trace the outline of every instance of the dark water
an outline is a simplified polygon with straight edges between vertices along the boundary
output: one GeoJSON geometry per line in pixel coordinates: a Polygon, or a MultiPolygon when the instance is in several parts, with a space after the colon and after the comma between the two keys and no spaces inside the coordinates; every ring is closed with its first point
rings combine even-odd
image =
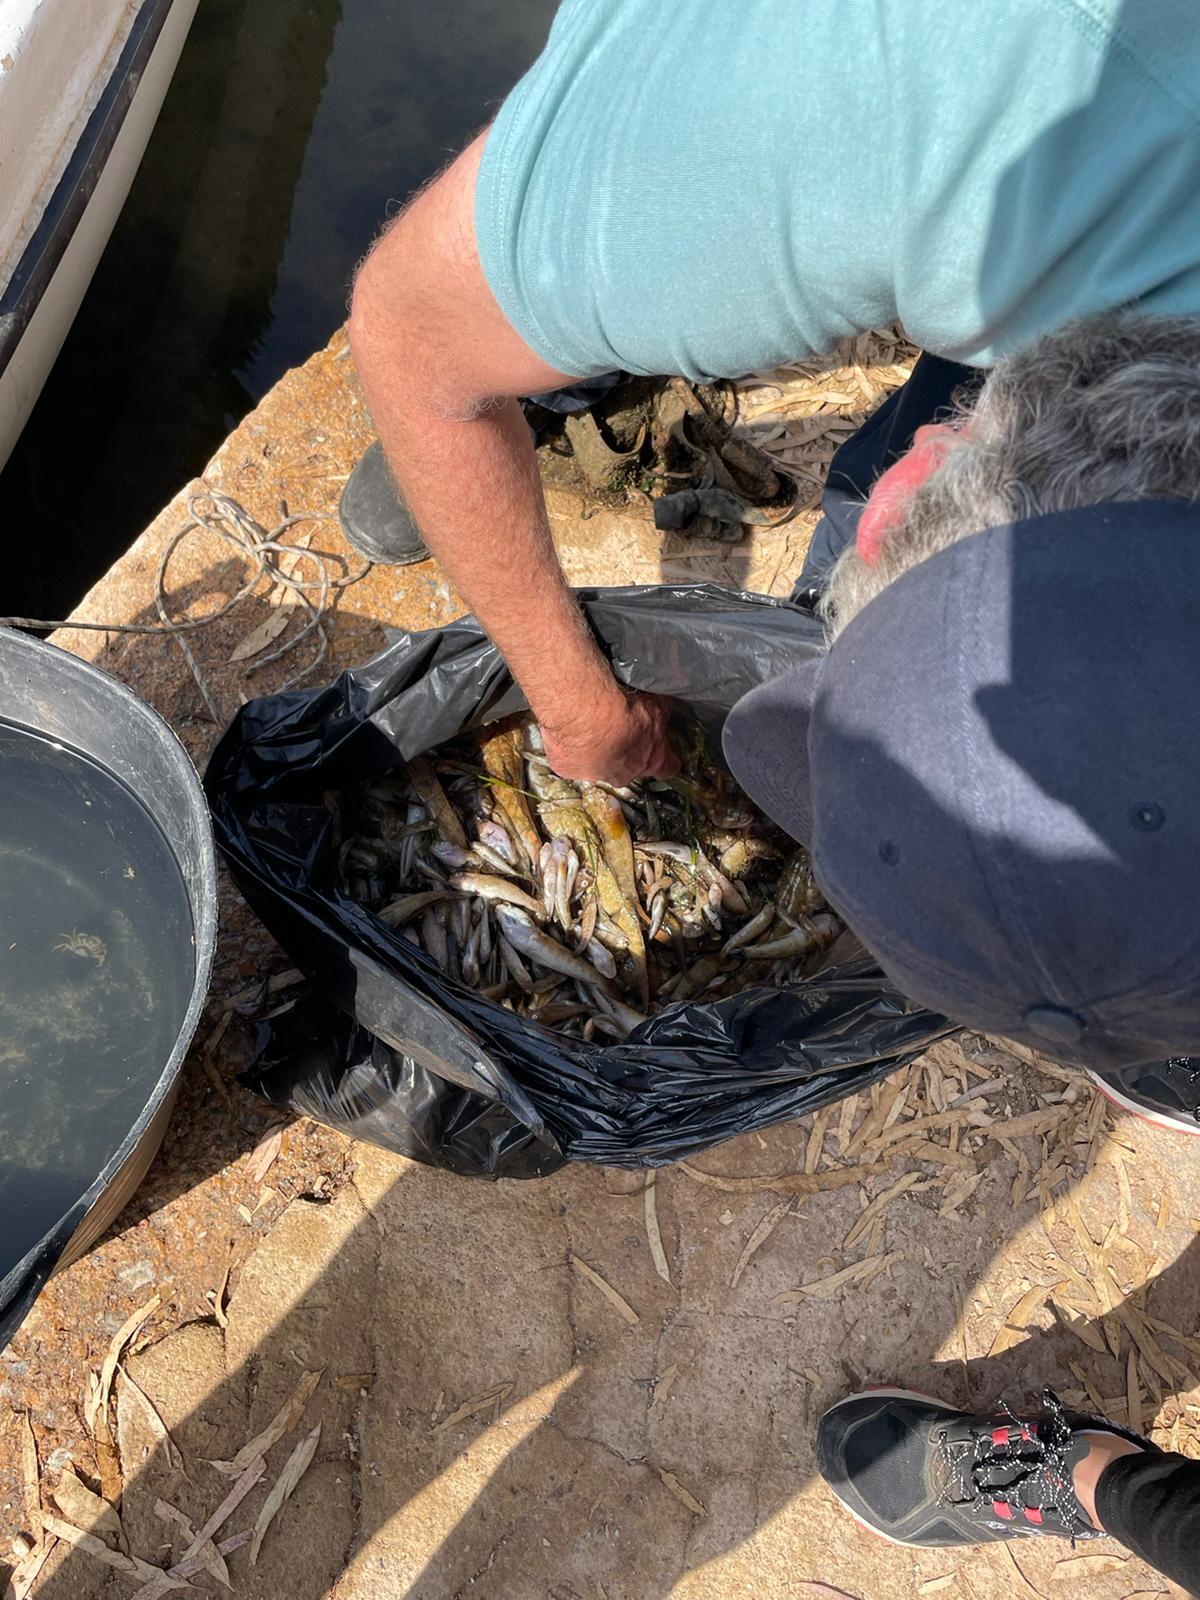
{"type": "Polygon", "coordinates": [[[305,359],[343,320],[352,270],[383,219],[444,164],[488,118],[542,47],[556,0],[457,0],[449,7],[418,0],[200,0],[196,21],[134,188],[41,401],[0,480],[0,535],[6,555],[3,613],[62,616],[190,475],[197,473],[227,432],[288,367],[305,359]]]}
{"type": "Polygon", "coordinates": [[[194,972],[193,930],[186,890],[169,847],[142,804],[120,783],[84,756],[0,721],[0,1278],[8,1271],[76,1201],[118,1148],[147,1102],[173,1047],[188,1006],[194,972]]]}

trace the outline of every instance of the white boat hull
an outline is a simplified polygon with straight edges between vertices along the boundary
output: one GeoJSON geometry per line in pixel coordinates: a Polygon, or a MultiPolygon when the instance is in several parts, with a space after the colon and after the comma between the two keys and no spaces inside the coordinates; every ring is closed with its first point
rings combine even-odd
{"type": "MultiPolygon", "coordinates": [[[[0,0],[0,47],[5,43],[4,23],[20,10],[26,55],[0,49],[9,70],[0,80],[0,149],[7,155],[8,193],[0,198],[10,208],[0,227],[8,226],[6,261],[0,233],[0,256],[6,275],[0,290],[0,467],[7,459],[54,363],[122,207],[156,121],[195,12],[198,0],[142,0],[140,5],[116,7],[130,17],[87,83],[87,62],[69,40],[88,8],[77,0],[0,0]],[[40,94],[43,110],[33,136],[24,141],[25,169],[13,164],[14,136],[28,117],[30,96],[40,94]],[[39,36],[32,31],[50,5],[58,9],[60,26],[39,36]],[[53,156],[56,116],[64,146],[53,156]]],[[[93,0],[92,11],[108,10],[111,32],[113,0],[93,0]]]]}

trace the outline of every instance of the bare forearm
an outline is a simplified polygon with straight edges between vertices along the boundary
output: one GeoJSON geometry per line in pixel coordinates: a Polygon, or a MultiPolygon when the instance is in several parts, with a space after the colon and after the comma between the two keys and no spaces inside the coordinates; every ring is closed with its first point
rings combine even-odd
{"type": "Polygon", "coordinates": [[[375,402],[377,426],[396,480],[429,545],[452,582],[498,646],[537,714],[554,722],[569,718],[573,701],[583,708],[612,699],[619,693],[567,585],[552,543],[532,439],[516,400],[494,405],[469,420],[447,417],[417,396],[398,396],[390,404],[375,402]]]}
{"type": "Polygon", "coordinates": [[[473,235],[475,181],[484,140],[478,138],[380,241],[358,276],[349,326],[351,347],[391,471],[430,547],[503,655],[542,725],[548,755],[563,775],[623,783],[641,775],[669,775],[679,765],[667,736],[668,705],[651,695],[626,693],[612,676],[563,577],[551,539],[534,449],[515,395],[540,392],[567,380],[527,346],[505,319],[484,277],[473,235]]]}

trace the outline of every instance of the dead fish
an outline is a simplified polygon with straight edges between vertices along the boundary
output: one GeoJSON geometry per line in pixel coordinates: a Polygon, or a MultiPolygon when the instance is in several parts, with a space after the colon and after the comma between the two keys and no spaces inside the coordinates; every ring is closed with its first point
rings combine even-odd
{"type": "Polygon", "coordinates": [[[537,1009],[537,1019],[547,1025],[552,1025],[592,1014],[592,1008],[580,1002],[551,1001],[537,1009]]]}
{"type": "Polygon", "coordinates": [[[505,937],[519,954],[535,961],[554,972],[577,979],[585,984],[594,985],[604,977],[591,962],[575,954],[536,927],[525,912],[513,906],[501,904],[497,908],[496,915],[505,937]]]}
{"type": "Polygon", "coordinates": [[[479,955],[479,944],[481,923],[477,923],[472,930],[463,949],[462,960],[462,977],[464,982],[473,988],[478,986],[481,975],[479,955]]]}
{"type": "MultiPolygon", "coordinates": [[[[646,1020],[646,1015],[627,1005],[607,987],[602,987],[592,984],[589,989],[595,997],[598,1005],[622,1028],[622,1038],[646,1020]]],[[[598,1013],[594,1019],[599,1029],[603,1018],[598,1013]]]]}
{"type": "Polygon", "coordinates": [[[504,860],[512,868],[518,867],[518,854],[511,835],[505,827],[491,819],[482,819],[477,826],[479,842],[495,855],[504,860]]]}
{"type": "Polygon", "coordinates": [[[577,946],[580,950],[592,941],[596,929],[599,911],[599,905],[593,894],[586,899],[576,932],[577,946]]]}
{"type": "Polygon", "coordinates": [[[570,933],[573,925],[570,903],[570,884],[568,880],[572,858],[577,872],[578,858],[574,854],[567,839],[561,836],[555,836],[543,851],[540,863],[543,875],[543,899],[565,933],[570,933]]]}
{"type": "Polygon", "coordinates": [[[773,902],[767,901],[761,910],[734,933],[725,943],[722,948],[722,954],[727,955],[752,942],[769,930],[776,917],[776,909],[773,902]]]}
{"type": "Polygon", "coordinates": [[[517,847],[523,851],[530,869],[536,868],[542,841],[533,822],[532,813],[524,791],[524,748],[526,731],[517,720],[510,718],[491,726],[480,739],[480,752],[485,771],[493,780],[493,798],[505,818],[517,847]]]}
{"type": "Polygon", "coordinates": [[[477,862],[487,867],[492,872],[503,877],[514,877],[528,875],[481,840],[477,840],[472,846],[471,855],[477,862]]]}
{"type": "Polygon", "coordinates": [[[756,944],[743,946],[739,952],[743,957],[756,960],[778,960],[802,955],[820,943],[820,937],[810,925],[793,927],[789,932],[781,937],[756,944]]]}
{"type": "Polygon", "coordinates": [[[388,926],[397,929],[401,928],[416,916],[447,898],[447,892],[443,889],[417,892],[399,897],[391,902],[376,913],[388,926]]]}
{"type": "Polygon", "coordinates": [[[539,920],[544,920],[546,913],[543,905],[509,879],[477,873],[467,872],[455,874],[450,880],[451,887],[462,894],[473,895],[491,903],[506,903],[518,907],[539,920]]]}
{"type": "Polygon", "coordinates": [[[688,867],[708,884],[717,884],[721,890],[723,904],[731,913],[744,915],[749,913],[750,907],[742,890],[713,864],[700,848],[673,841],[659,841],[642,844],[638,847],[646,854],[667,857],[688,867]]]}
{"type": "Polygon", "coordinates": [[[615,980],[617,976],[616,962],[611,952],[596,939],[591,939],[584,947],[584,952],[591,963],[602,975],[611,980],[615,980]]]}
{"type": "Polygon", "coordinates": [[[731,878],[740,879],[760,862],[777,858],[780,853],[777,847],[768,841],[750,834],[744,834],[722,849],[718,859],[721,871],[731,878]]]}
{"type": "Polygon", "coordinates": [[[486,964],[490,959],[493,947],[490,917],[487,902],[480,897],[474,903],[474,907],[478,920],[479,942],[479,958],[482,963],[486,964]]]}
{"type": "Polygon", "coordinates": [[[467,867],[471,859],[471,851],[447,840],[436,840],[430,847],[430,852],[438,862],[454,871],[460,871],[467,867]]]}
{"type": "Polygon", "coordinates": [[[632,837],[620,802],[614,795],[595,785],[585,783],[579,788],[585,809],[599,837],[604,857],[622,893],[628,901],[636,904],[638,898],[632,837]]]}
{"type": "Polygon", "coordinates": [[[382,840],[374,841],[359,837],[353,837],[345,841],[340,852],[339,867],[344,876],[377,874],[386,869],[393,859],[391,849],[382,840]]]}
{"type": "Polygon", "coordinates": [[[825,906],[824,898],[813,877],[810,857],[806,850],[799,847],[784,865],[776,887],[776,897],[780,916],[793,923],[825,906]]]}
{"type": "Polygon", "coordinates": [[[434,910],[431,906],[423,914],[421,926],[422,941],[425,949],[443,970],[447,970],[449,966],[449,946],[445,928],[438,919],[434,910]]]}
{"type": "Polygon", "coordinates": [[[452,806],[430,761],[424,755],[409,759],[408,774],[414,788],[426,806],[442,838],[465,850],[469,844],[460,819],[452,806]]]}
{"type": "Polygon", "coordinates": [[[498,938],[497,945],[503,964],[511,979],[526,993],[531,993],[533,989],[533,979],[517,951],[501,931],[498,938]]]}
{"type": "Polygon", "coordinates": [[[672,992],[672,1003],[676,1003],[702,991],[716,977],[724,972],[725,960],[720,953],[698,957],[681,975],[672,992]]]}

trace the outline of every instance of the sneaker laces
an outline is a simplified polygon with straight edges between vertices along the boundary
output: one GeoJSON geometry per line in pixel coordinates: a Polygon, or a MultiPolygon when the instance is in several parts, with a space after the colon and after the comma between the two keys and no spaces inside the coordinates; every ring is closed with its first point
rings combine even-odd
{"type": "Polygon", "coordinates": [[[1019,1508],[1052,1509],[1074,1540],[1094,1532],[1083,1516],[1073,1490],[1072,1465],[1067,1456],[1074,1436],[1058,1396],[1047,1387],[1043,1392],[1044,1415],[1032,1421],[1019,1419],[1003,1401],[998,1414],[1008,1425],[973,1429],[969,1439],[949,1440],[944,1432],[939,1444],[939,1503],[962,1508],[999,1499],[1019,1508]]]}

